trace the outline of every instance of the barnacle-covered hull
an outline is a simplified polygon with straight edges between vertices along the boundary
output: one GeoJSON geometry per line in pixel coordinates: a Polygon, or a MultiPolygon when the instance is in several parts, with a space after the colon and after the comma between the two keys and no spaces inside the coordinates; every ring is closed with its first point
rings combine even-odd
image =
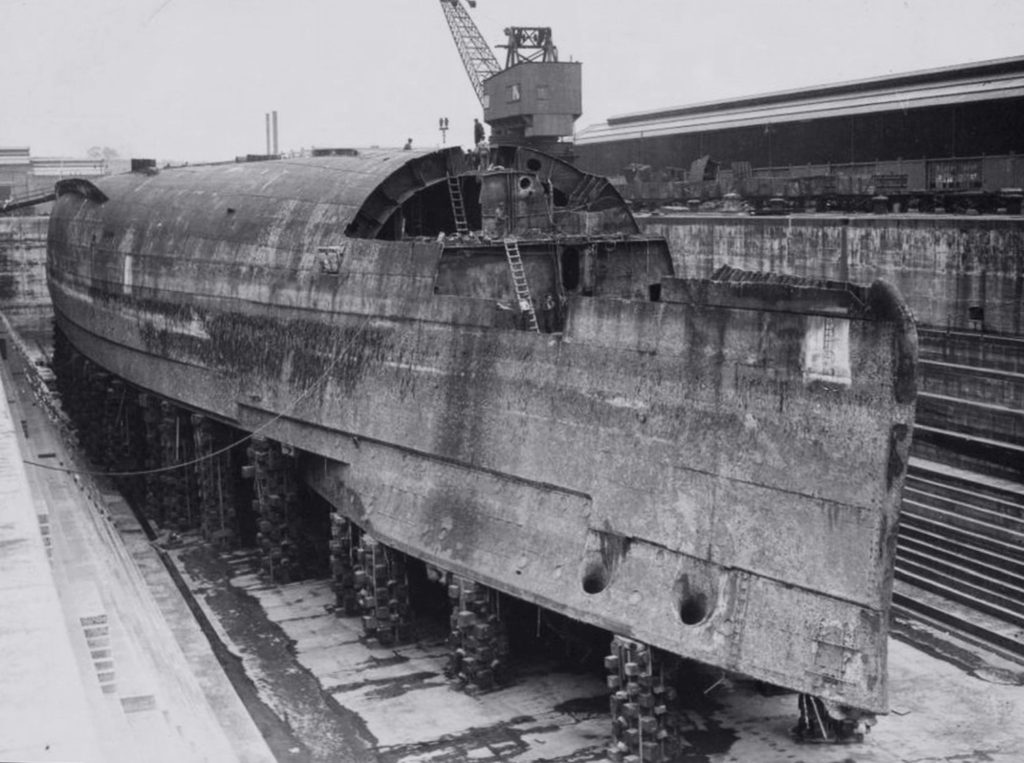
{"type": "Polygon", "coordinates": [[[425,561],[561,613],[690,658],[864,709],[885,712],[886,637],[897,518],[914,406],[916,337],[901,298],[884,283],[862,288],[724,273],[712,282],[675,279],[664,240],[643,236],[608,184],[525,148],[484,159],[447,152],[369,152],[330,158],[187,168],[62,187],[50,230],[49,279],[58,324],[79,352],[136,385],[250,431],[259,430],[306,453],[306,481],[345,515],[382,540],[425,561]],[[526,296],[509,267],[520,260],[526,296]]]}

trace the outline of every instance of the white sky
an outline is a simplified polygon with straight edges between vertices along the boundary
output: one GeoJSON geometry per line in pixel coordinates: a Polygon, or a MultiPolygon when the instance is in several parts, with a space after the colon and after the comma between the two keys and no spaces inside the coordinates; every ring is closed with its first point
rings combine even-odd
{"type": "MultiPolygon", "coordinates": [[[[82,156],[91,145],[113,146],[121,155],[199,161],[265,151],[264,113],[278,110],[280,147],[400,145],[410,136],[418,147],[439,145],[438,116],[450,118],[449,143],[468,145],[479,106],[436,0],[0,0],[0,146],[30,146],[35,156],[82,156]]],[[[692,0],[480,0],[471,14],[492,47],[504,41],[504,26],[551,26],[562,60],[583,61],[583,127],[616,114],[1024,54],[1024,0],[692,0]]]]}

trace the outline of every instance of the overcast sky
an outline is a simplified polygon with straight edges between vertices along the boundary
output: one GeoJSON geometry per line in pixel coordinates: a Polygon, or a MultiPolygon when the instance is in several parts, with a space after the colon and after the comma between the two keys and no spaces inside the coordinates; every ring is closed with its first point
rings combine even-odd
{"type": "MultiPolygon", "coordinates": [[[[313,146],[399,146],[410,136],[418,147],[439,145],[438,117],[450,118],[448,143],[469,144],[473,117],[482,113],[436,0],[0,0],[3,72],[0,78],[0,146],[30,146],[35,156],[81,156],[92,146],[110,146],[123,155],[194,161],[224,159],[265,149],[264,113],[278,110],[281,150],[313,146]]],[[[616,114],[1024,54],[1024,0],[653,0],[480,0],[471,14],[492,47],[504,41],[504,26],[551,26],[562,60],[583,61],[583,127],[616,114]]]]}

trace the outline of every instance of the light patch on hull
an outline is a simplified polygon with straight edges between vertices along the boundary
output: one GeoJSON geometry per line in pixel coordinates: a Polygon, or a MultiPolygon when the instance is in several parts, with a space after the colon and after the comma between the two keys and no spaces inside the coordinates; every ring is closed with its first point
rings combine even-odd
{"type": "Polygon", "coordinates": [[[133,281],[132,266],[133,258],[131,254],[125,254],[123,268],[123,293],[129,296],[132,292],[133,281]]]}
{"type": "Polygon", "coordinates": [[[802,349],[803,378],[805,383],[817,381],[849,387],[852,382],[850,359],[849,320],[840,318],[815,315],[808,315],[806,319],[806,326],[802,349]]]}

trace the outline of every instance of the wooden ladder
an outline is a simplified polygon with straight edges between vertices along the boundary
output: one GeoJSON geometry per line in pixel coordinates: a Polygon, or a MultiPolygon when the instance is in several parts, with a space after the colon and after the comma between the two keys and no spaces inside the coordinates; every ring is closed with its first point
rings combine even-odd
{"type": "Polygon", "coordinates": [[[527,326],[528,330],[539,333],[537,318],[518,245],[517,239],[513,237],[505,237],[503,242],[512,277],[519,308],[527,317],[527,326]]]}
{"type": "Polygon", "coordinates": [[[468,234],[469,230],[459,177],[457,176],[448,175],[447,179],[453,214],[456,226],[456,232],[459,234],[468,234]]]}

